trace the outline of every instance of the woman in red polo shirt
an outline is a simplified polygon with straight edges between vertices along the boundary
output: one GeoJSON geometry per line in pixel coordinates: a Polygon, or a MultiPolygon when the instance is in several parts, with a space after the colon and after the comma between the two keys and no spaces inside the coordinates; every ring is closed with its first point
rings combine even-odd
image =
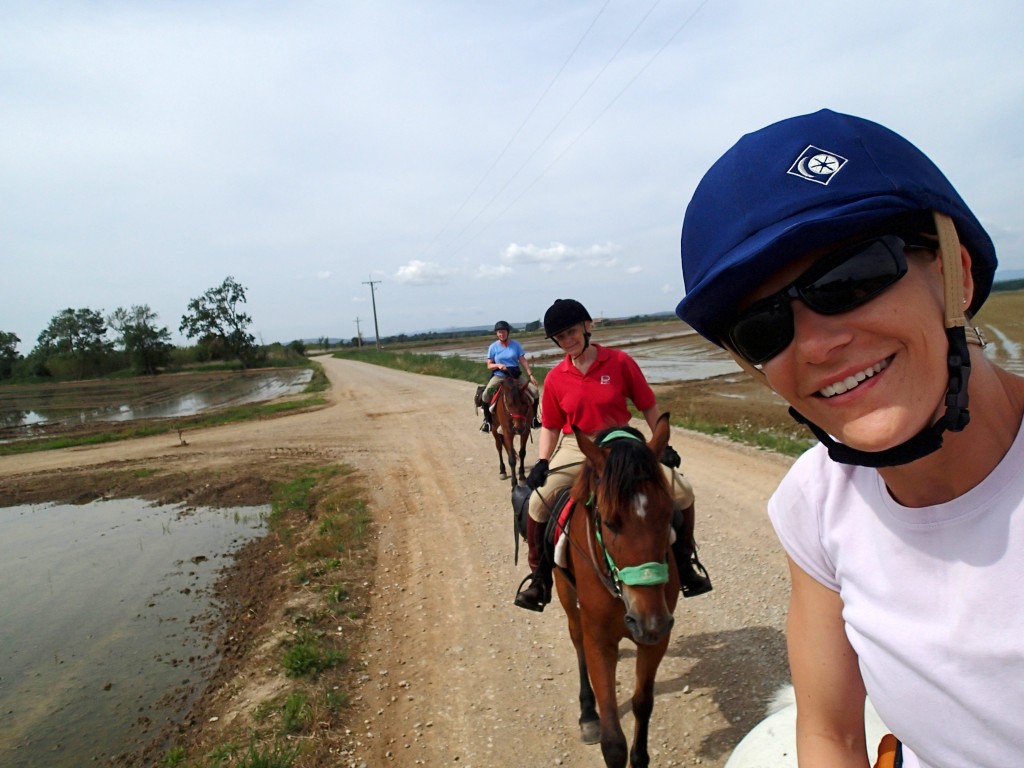
{"type": "MultiPolygon", "coordinates": [[[[635,405],[652,431],[660,414],[653,392],[636,362],[625,352],[591,343],[592,318],[584,306],[574,299],[557,299],[544,315],[544,333],[566,352],[565,358],[546,375],[543,389],[541,429],[539,435],[538,459],[527,480],[527,485],[535,491],[530,497],[527,536],[531,574],[522,583],[515,599],[516,606],[540,612],[551,599],[551,564],[543,554],[543,536],[552,505],[560,492],[572,485],[583,460],[572,432],[572,424],[591,436],[603,429],[628,425],[631,418],[627,400],[635,405]]],[[[668,448],[662,459],[673,496],[682,514],[673,548],[684,596],[695,596],[711,590],[711,583],[696,556],[693,540],[694,496],[691,484],[671,468],[679,465],[678,454],[668,448]]]]}

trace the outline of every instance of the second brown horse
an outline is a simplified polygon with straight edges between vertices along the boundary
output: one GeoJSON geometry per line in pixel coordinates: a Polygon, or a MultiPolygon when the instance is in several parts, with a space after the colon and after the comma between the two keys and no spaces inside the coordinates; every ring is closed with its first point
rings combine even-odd
{"type": "Polygon", "coordinates": [[[516,487],[517,465],[515,446],[515,437],[519,436],[518,465],[518,478],[520,482],[526,482],[525,465],[526,444],[531,436],[531,425],[535,415],[533,399],[526,390],[527,382],[514,379],[507,376],[502,379],[500,387],[495,396],[495,405],[494,416],[495,426],[492,430],[499,459],[499,471],[501,479],[508,479],[504,459],[504,453],[508,456],[512,488],[516,487]]]}

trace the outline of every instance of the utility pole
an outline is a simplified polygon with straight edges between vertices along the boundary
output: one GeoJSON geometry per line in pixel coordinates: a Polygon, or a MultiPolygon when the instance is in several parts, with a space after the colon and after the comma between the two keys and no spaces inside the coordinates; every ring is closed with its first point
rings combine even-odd
{"type": "Polygon", "coordinates": [[[359,322],[360,324],[360,318],[356,317],[355,322],[357,326],[357,348],[361,348],[362,344],[362,340],[360,327],[359,322]]]}
{"type": "Polygon", "coordinates": [[[380,280],[374,282],[372,279],[368,281],[363,281],[363,284],[369,284],[371,291],[371,297],[373,309],[376,347],[377,351],[381,351],[381,343],[379,333],[375,303],[375,292],[374,288],[375,284],[380,283],[380,280]]]}

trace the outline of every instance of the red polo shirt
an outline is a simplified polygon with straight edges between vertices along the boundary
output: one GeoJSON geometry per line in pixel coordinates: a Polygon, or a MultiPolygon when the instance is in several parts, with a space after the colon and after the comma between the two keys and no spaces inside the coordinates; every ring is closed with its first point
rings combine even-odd
{"type": "Polygon", "coordinates": [[[656,404],[655,395],[636,362],[625,352],[593,344],[598,353],[596,359],[584,375],[575,367],[568,356],[547,374],[544,382],[542,408],[542,423],[544,427],[570,433],[573,423],[589,435],[609,427],[620,427],[629,423],[631,416],[627,404],[627,398],[642,412],[656,404]]]}

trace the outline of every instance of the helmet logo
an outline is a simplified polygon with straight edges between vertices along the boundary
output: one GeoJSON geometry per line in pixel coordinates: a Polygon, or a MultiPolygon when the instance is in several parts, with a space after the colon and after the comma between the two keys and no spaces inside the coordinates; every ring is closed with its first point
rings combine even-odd
{"type": "Polygon", "coordinates": [[[846,158],[811,145],[809,145],[798,157],[786,173],[803,179],[824,185],[828,185],[831,180],[844,166],[848,162],[846,158]]]}

